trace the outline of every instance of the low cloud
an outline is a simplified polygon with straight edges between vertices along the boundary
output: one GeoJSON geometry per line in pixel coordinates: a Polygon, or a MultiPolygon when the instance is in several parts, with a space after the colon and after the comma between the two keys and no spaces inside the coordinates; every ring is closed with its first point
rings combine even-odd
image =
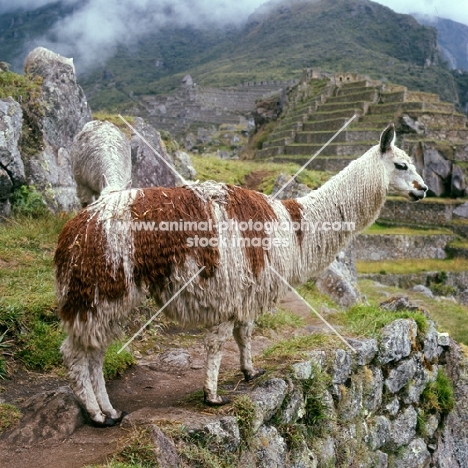
{"type": "MultiPolygon", "coordinates": [[[[215,2],[209,0],[94,0],[84,3],[80,0],[63,0],[63,3],[74,6],[73,14],[61,19],[42,37],[27,45],[28,50],[39,45],[46,47],[68,57],[73,57],[80,65],[80,69],[85,69],[95,64],[97,60],[101,62],[110,56],[120,44],[130,46],[149,33],[166,26],[222,27],[228,25],[238,25],[243,23],[257,6],[263,3],[263,0],[219,0],[215,2]]],[[[46,0],[20,0],[13,6],[16,10],[22,7],[30,10],[53,2],[46,0]]]]}
{"type": "MultiPolygon", "coordinates": [[[[26,53],[34,47],[40,45],[69,57],[73,57],[81,70],[92,68],[98,60],[100,64],[113,54],[119,45],[131,46],[147,34],[165,26],[222,27],[228,25],[242,25],[255,10],[264,5],[260,11],[266,12],[270,8],[279,3],[296,3],[301,0],[272,0],[268,2],[260,0],[89,0],[61,0],[62,4],[73,6],[73,12],[68,16],[59,20],[44,36],[24,46],[26,53]]],[[[449,18],[468,24],[468,12],[456,6],[457,2],[448,2],[444,0],[414,0],[410,3],[406,0],[375,0],[379,3],[389,7],[400,13],[418,13],[449,18]]],[[[0,0],[0,14],[20,10],[32,11],[42,6],[55,4],[58,0],[0,0]]]]}

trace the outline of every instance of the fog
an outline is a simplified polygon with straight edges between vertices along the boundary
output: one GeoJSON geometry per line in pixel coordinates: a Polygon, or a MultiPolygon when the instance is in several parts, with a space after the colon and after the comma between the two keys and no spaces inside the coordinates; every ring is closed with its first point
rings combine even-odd
{"type": "MultiPolygon", "coordinates": [[[[63,4],[72,5],[74,9],[72,14],[58,21],[46,35],[24,46],[26,51],[35,46],[41,45],[79,61],[81,70],[94,66],[96,58],[101,61],[112,55],[118,45],[123,44],[130,46],[146,34],[164,26],[170,26],[223,27],[227,25],[241,25],[259,6],[266,4],[264,0],[84,0],[62,0],[63,4]]],[[[468,24],[468,8],[459,6],[467,0],[449,2],[440,0],[377,0],[382,4],[402,13],[417,13],[448,18],[468,24]]],[[[49,4],[58,3],[50,0],[0,0],[0,14],[22,10],[30,11],[49,4]]],[[[278,3],[282,0],[272,0],[269,5],[278,3]]],[[[293,3],[300,0],[288,0],[293,3]]]]}

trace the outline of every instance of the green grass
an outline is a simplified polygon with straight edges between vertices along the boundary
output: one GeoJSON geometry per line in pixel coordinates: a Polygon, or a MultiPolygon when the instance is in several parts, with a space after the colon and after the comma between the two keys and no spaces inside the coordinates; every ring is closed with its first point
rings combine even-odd
{"type": "Polygon", "coordinates": [[[27,75],[22,75],[9,71],[7,72],[0,72],[0,98],[4,99],[10,96],[18,102],[28,101],[36,99],[41,93],[42,78],[38,76],[33,78],[27,75]]]}
{"type": "Polygon", "coordinates": [[[119,375],[128,367],[136,363],[136,361],[132,354],[129,352],[127,348],[120,353],[118,353],[124,343],[120,342],[116,342],[111,344],[107,350],[105,357],[103,368],[104,376],[107,380],[113,379],[119,375]]]}
{"type": "Polygon", "coordinates": [[[316,349],[323,349],[337,342],[334,336],[316,333],[318,334],[295,336],[285,340],[282,340],[267,348],[263,353],[263,358],[268,361],[285,362],[291,362],[291,360],[296,359],[306,358],[309,350],[316,349]]]}
{"type": "Polygon", "coordinates": [[[249,396],[245,395],[241,395],[234,400],[233,405],[233,412],[236,418],[239,428],[240,435],[242,440],[244,444],[248,445],[254,433],[253,430],[253,424],[255,413],[255,407],[252,401],[249,396]]]}
{"type": "Polygon", "coordinates": [[[466,239],[458,238],[451,242],[450,242],[448,246],[451,247],[464,249],[468,249],[468,239],[466,239]]]}
{"type": "Polygon", "coordinates": [[[16,218],[8,220],[0,224],[0,288],[2,292],[0,299],[0,327],[15,329],[32,322],[37,318],[44,318],[53,323],[56,305],[53,266],[53,256],[59,232],[68,218],[58,218],[51,215],[36,219],[26,218],[16,218]]]}
{"type": "Polygon", "coordinates": [[[22,415],[19,409],[14,406],[10,404],[0,404],[0,433],[13,427],[18,423],[22,415]]]}
{"type": "Polygon", "coordinates": [[[358,304],[346,311],[337,314],[333,317],[334,321],[343,326],[348,332],[358,336],[374,337],[378,337],[383,327],[395,320],[400,319],[411,319],[415,320],[418,326],[418,333],[424,335],[427,331],[429,327],[427,316],[420,312],[408,311],[392,312],[386,311],[375,305],[368,305],[358,304]]]}
{"type": "MultiPolygon", "coordinates": [[[[252,173],[259,172],[263,174],[262,180],[257,189],[267,194],[271,194],[275,179],[282,173],[292,176],[299,170],[300,166],[293,163],[283,164],[264,161],[228,160],[222,160],[214,156],[199,156],[193,155],[192,162],[197,172],[196,178],[202,182],[208,180],[212,180],[241,186],[245,185],[247,176],[252,173]]],[[[312,189],[316,189],[331,177],[330,173],[308,170],[304,170],[297,178],[299,182],[304,184],[312,189]]]]}
{"type": "Polygon", "coordinates": [[[428,384],[421,395],[421,405],[425,412],[432,412],[436,411],[445,414],[449,413],[455,407],[455,398],[453,392],[453,387],[452,383],[446,374],[444,368],[439,368],[436,380],[428,384]]]}
{"type": "MultiPolygon", "coordinates": [[[[118,449],[113,458],[112,463],[122,464],[127,467],[138,468],[151,468],[155,466],[156,461],[154,449],[154,446],[151,439],[150,429],[143,427],[132,427],[128,433],[118,441],[118,449]]],[[[109,467],[116,468],[120,465],[107,465],[109,467]]]]}
{"type": "Polygon", "coordinates": [[[436,271],[457,272],[461,272],[468,271],[468,259],[458,258],[453,259],[446,259],[442,260],[434,259],[417,259],[419,260],[409,259],[386,260],[378,261],[356,261],[356,267],[359,274],[379,274],[384,271],[387,274],[411,274],[436,271]]]}
{"type": "MultiPolygon", "coordinates": [[[[430,204],[445,205],[456,205],[460,204],[460,202],[466,199],[439,198],[431,197],[427,197],[417,203],[421,204],[425,204],[432,205],[430,204]]],[[[401,201],[407,203],[407,199],[404,197],[396,195],[389,195],[386,199],[393,201],[401,201]]]]}
{"type": "Polygon", "coordinates": [[[388,226],[376,223],[375,223],[363,232],[365,234],[375,234],[398,235],[404,235],[408,236],[419,235],[423,235],[427,236],[432,235],[449,235],[453,233],[446,229],[419,229],[403,226],[388,226]]]}
{"type": "MultiPolygon", "coordinates": [[[[101,121],[107,121],[113,124],[119,128],[129,139],[132,135],[132,130],[128,127],[124,121],[120,118],[118,114],[108,112],[104,111],[98,111],[93,113],[93,119],[101,121]]],[[[134,125],[135,118],[134,116],[122,115],[122,116],[130,125],[134,125]]]]}
{"type": "Polygon", "coordinates": [[[258,329],[263,330],[272,330],[276,331],[284,327],[291,327],[296,328],[304,326],[304,319],[296,314],[280,309],[273,312],[267,312],[259,316],[256,321],[256,325],[258,329]]]}
{"type": "Polygon", "coordinates": [[[432,319],[436,324],[438,330],[442,332],[448,332],[453,339],[463,344],[468,345],[468,307],[448,300],[439,301],[435,298],[431,299],[412,291],[403,291],[398,288],[383,285],[377,288],[372,280],[359,280],[359,287],[362,294],[364,294],[371,305],[376,306],[388,297],[381,290],[394,295],[403,295],[408,296],[409,300],[415,303],[420,307],[428,311],[432,319]]]}
{"type": "MultiPolygon", "coordinates": [[[[69,216],[57,217],[49,214],[38,218],[18,217],[6,221],[0,224],[0,289],[2,293],[0,297],[0,332],[2,336],[0,344],[8,342],[8,351],[25,366],[30,369],[49,371],[61,365],[62,360],[59,348],[65,336],[59,325],[54,282],[53,257],[59,233],[69,216]]],[[[126,368],[135,362],[128,349],[117,355],[117,351],[121,348],[122,343],[113,343],[106,353],[104,368],[105,377],[112,380],[126,368]]],[[[4,376],[6,371],[4,358],[0,358],[0,375],[4,376]]]]}
{"type": "Polygon", "coordinates": [[[323,435],[323,422],[330,418],[330,410],[324,402],[324,395],[331,383],[331,376],[325,372],[323,372],[316,366],[313,373],[313,377],[301,382],[303,389],[305,408],[305,414],[301,421],[306,425],[309,435],[315,437],[323,435]]]}

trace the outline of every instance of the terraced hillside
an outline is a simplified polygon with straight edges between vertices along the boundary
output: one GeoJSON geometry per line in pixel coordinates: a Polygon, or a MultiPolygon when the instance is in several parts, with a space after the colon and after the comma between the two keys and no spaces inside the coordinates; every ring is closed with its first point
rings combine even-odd
{"type": "MultiPolygon", "coordinates": [[[[350,74],[343,74],[326,77],[309,70],[309,76],[290,92],[288,106],[256,155],[257,160],[268,159],[277,162],[293,162],[303,165],[314,155],[319,153],[307,167],[314,170],[338,172],[378,142],[380,134],[384,127],[392,122],[396,124],[398,139],[397,144],[411,155],[429,187],[431,197],[417,204],[410,203],[402,198],[389,196],[380,216],[381,224],[423,228],[421,244],[436,245],[439,239],[427,228],[443,226],[462,239],[468,236],[468,211],[465,207],[466,187],[465,181],[468,164],[468,134],[467,117],[456,112],[453,104],[440,101],[436,94],[409,91],[406,87],[387,84],[350,74]],[[356,116],[349,126],[330,143],[322,148],[348,120],[356,116]]],[[[437,250],[428,248],[426,252],[438,251],[438,258],[449,256],[463,257],[468,249],[466,242],[458,240],[459,249],[452,246],[450,238],[437,250]]],[[[395,234],[382,232],[379,236],[382,245],[395,243],[395,234]]],[[[429,257],[421,250],[420,258],[429,257]]],[[[400,258],[409,258],[403,252],[400,258]]],[[[405,239],[400,239],[400,243],[407,244],[405,239]]]]}
{"type": "MultiPolygon", "coordinates": [[[[400,140],[398,144],[414,156],[422,172],[431,179],[428,184],[434,196],[453,195],[452,181],[447,179],[452,173],[452,166],[457,166],[456,172],[459,177],[468,163],[468,150],[465,145],[468,138],[467,117],[456,112],[453,104],[442,102],[436,94],[409,91],[405,86],[391,85],[349,74],[317,79],[308,79],[292,91],[289,105],[274,130],[257,153],[256,158],[272,158],[277,161],[292,161],[305,164],[353,115],[358,117],[311,162],[310,168],[337,172],[376,143],[383,128],[391,122],[395,122],[400,140]],[[440,179],[434,178],[430,172],[436,161],[439,166],[436,172],[440,179]],[[424,160],[424,149],[428,154],[432,149],[439,154],[429,154],[424,160]]],[[[455,196],[463,195],[464,186],[455,196]]]]}

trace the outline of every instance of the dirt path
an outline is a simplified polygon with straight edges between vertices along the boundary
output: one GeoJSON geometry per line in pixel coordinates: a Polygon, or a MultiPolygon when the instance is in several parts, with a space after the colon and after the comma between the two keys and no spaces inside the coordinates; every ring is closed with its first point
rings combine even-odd
{"type": "MultiPolygon", "coordinates": [[[[198,341],[185,349],[190,355],[190,366],[182,370],[175,368],[159,371],[155,356],[147,356],[125,372],[123,376],[108,383],[108,390],[111,400],[115,406],[131,413],[144,408],[166,408],[177,406],[185,397],[202,388],[204,371],[203,366],[204,357],[203,336],[200,334],[198,341]]],[[[0,465],[11,468],[24,468],[32,466],[36,468],[80,468],[87,465],[105,463],[116,451],[118,442],[127,432],[124,428],[118,427],[99,429],[86,425],[81,427],[66,440],[59,442],[46,441],[30,447],[0,445],[0,465]]],[[[57,388],[66,384],[66,380],[22,372],[2,386],[6,389],[0,396],[4,401],[17,404],[38,393],[57,388]]],[[[311,319],[308,308],[293,295],[288,295],[282,303],[282,307],[292,311],[301,316],[307,317],[308,325],[304,330],[285,331],[284,334],[297,333],[308,333],[321,329],[320,321],[311,319]]],[[[232,375],[242,379],[238,363],[239,355],[235,342],[231,339],[226,344],[221,367],[220,387],[223,388],[223,376],[232,375]]],[[[254,358],[279,338],[277,336],[266,337],[256,334],[252,344],[254,358]]]]}

